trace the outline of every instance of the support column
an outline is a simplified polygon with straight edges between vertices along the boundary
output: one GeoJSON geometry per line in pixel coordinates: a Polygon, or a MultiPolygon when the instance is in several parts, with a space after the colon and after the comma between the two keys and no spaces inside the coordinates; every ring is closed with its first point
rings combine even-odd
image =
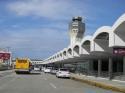
{"type": "Polygon", "coordinates": [[[62,63],[61,65],[62,69],[64,67],[64,63],[62,63]]]}
{"type": "Polygon", "coordinates": [[[101,69],[102,65],[101,67],[102,62],[101,59],[98,59],[98,77],[102,76],[101,75],[101,69]]]}
{"type": "Polygon", "coordinates": [[[125,75],[125,55],[123,58],[123,75],[125,75]]]}
{"type": "Polygon", "coordinates": [[[61,63],[59,63],[58,66],[58,68],[61,68],[61,63]]]}
{"type": "Polygon", "coordinates": [[[113,75],[112,74],[113,70],[112,65],[112,58],[110,56],[109,60],[109,64],[108,68],[109,72],[108,71],[109,75],[109,79],[112,79],[113,75]]]}
{"type": "Polygon", "coordinates": [[[59,68],[63,68],[64,67],[64,63],[59,63],[59,68]]]}
{"type": "Polygon", "coordinates": [[[62,63],[60,63],[60,68],[62,68],[62,63]]]}

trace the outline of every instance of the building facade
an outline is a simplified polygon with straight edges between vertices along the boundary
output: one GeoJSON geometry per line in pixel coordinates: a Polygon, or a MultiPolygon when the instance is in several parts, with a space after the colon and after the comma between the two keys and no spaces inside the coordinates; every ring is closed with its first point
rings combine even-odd
{"type": "Polygon", "coordinates": [[[102,77],[112,79],[125,80],[125,36],[125,14],[124,14],[118,18],[114,23],[112,26],[103,26],[97,29],[93,35],[91,36],[84,36],[85,28],[85,23],[82,22],[82,18],[80,17],[74,17],[71,22],[69,26],[70,42],[69,46],[58,52],[48,58],[44,60],[43,60],[42,64],[53,64],[57,65],[59,64],[63,64],[62,67],[65,64],[72,64],[75,70],[74,72],[81,73],[87,75],[99,77],[102,77]]]}

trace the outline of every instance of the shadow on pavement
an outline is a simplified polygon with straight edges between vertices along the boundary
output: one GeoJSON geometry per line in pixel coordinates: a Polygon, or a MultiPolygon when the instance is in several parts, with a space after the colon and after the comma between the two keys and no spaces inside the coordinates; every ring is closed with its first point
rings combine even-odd
{"type": "Polygon", "coordinates": [[[18,75],[41,75],[41,73],[40,72],[30,73],[22,72],[20,73],[15,73],[18,75]]]}
{"type": "Polygon", "coordinates": [[[31,73],[28,75],[41,75],[41,73],[31,73]]]}

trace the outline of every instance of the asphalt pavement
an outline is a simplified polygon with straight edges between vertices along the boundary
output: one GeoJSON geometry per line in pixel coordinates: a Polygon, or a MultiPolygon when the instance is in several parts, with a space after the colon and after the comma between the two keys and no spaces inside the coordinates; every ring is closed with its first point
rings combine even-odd
{"type": "Polygon", "coordinates": [[[18,75],[14,73],[11,74],[4,77],[0,79],[0,93],[119,93],[121,92],[116,92],[112,91],[99,88],[92,86],[76,81],[70,79],[56,78],[55,75],[48,74],[35,72],[36,73],[28,74],[18,74],[18,75]]]}

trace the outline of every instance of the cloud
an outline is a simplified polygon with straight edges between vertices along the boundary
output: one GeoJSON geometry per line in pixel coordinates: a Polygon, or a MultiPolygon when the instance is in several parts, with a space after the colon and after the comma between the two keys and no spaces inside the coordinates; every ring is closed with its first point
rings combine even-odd
{"type": "Polygon", "coordinates": [[[15,24],[10,26],[13,28],[19,28],[20,26],[15,24]]]}
{"type": "MultiPolygon", "coordinates": [[[[33,56],[37,55],[38,56],[47,57],[64,48],[68,46],[69,45],[68,32],[68,24],[73,16],[81,16],[85,17],[85,19],[94,21],[97,17],[97,15],[95,11],[94,10],[95,15],[93,14],[92,16],[93,11],[91,9],[98,10],[96,9],[96,7],[94,5],[95,8],[90,7],[89,4],[87,4],[86,0],[76,0],[78,1],[72,0],[14,0],[13,2],[9,2],[7,5],[7,9],[12,13],[16,14],[16,16],[23,16],[25,20],[26,16],[30,17],[28,18],[35,17],[37,21],[42,21],[41,24],[41,28],[35,28],[35,26],[33,25],[31,26],[27,19],[24,22],[29,23],[25,25],[25,23],[24,23],[25,27],[22,25],[17,24],[11,26],[15,29],[8,28],[10,29],[4,31],[0,36],[1,40],[0,38],[1,45],[5,47],[8,46],[12,46],[12,48],[16,55],[26,56],[27,55],[33,56]],[[22,26],[21,30],[18,29],[22,26]],[[3,36],[7,36],[7,38],[5,37],[3,36]],[[50,20],[51,18],[51,22],[50,20]]],[[[88,24],[86,25],[92,28],[93,28],[93,24],[88,24]]],[[[93,31],[93,29],[87,29],[90,30],[89,32],[93,31]]],[[[99,9],[98,9],[99,12],[101,10],[99,9]]],[[[34,24],[38,24],[36,23],[34,22],[34,24]]]]}
{"type": "MultiPolygon", "coordinates": [[[[71,16],[80,15],[84,15],[87,11],[83,8],[82,7],[77,5],[76,3],[71,0],[25,0],[21,1],[18,1],[7,4],[9,5],[7,6],[10,11],[14,12],[18,15],[23,16],[27,16],[32,15],[40,17],[50,18],[52,19],[65,18],[70,16],[71,18],[71,16]]],[[[84,2],[82,5],[85,7],[84,2]]]]}
{"type": "Polygon", "coordinates": [[[0,32],[1,33],[0,38],[0,43],[1,41],[0,47],[5,47],[10,46],[12,50],[12,51],[16,51],[16,54],[20,55],[24,54],[26,57],[26,53],[29,56],[35,56],[35,55],[33,54],[38,54],[40,55],[36,55],[37,56],[46,57],[48,57],[48,55],[51,55],[56,52],[62,49],[67,46],[69,42],[68,42],[69,40],[68,39],[67,32],[63,31],[59,31],[55,29],[49,29],[44,28],[40,29],[27,29],[21,30],[21,31],[16,29],[15,31],[5,30],[7,31],[0,32]],[[29,54],[30,53],[32,54],[29,54]]]}
{"type": "Polygon", "coordinates": [[[85,3],[78,2],[71,0],[19,0],[12,2],[11,2],[8,4],[7,5],[7,10],[8,8],[10,12],[14,13],[18,16],[29,16],[48,19],[47,21],[51,19],[54,22],[49,22],[48,24],[44,24],[44,22],[40,25],[42,25],[41,28],[38,28],[30,27],[30,29],[23,28],[25,29],[18,30],[19,28],[17,24],[12,26],[13,27],[15,31],[5,31],[8,37],[8,39],[4,37],[3,36],[1,40],[5,40],[0,43],[4,46],[12,46],[15,52],[21,52],[20,55],[21,54],[27,54],[27,52],[30,53],[32,52],[34,54],[29,54],[30,56],[33,55],[40,55],[44,57],[46,57],[55,53],[68,46],[69,45],[68,32],[68,23],[74,15],[75,16],[84,16],[88,17],[87,12],[85,7],[86,7],[85,3]],[[24,52],[22,53],[22,50],[24,52]],[[7,42],[4,42],[5,41],[7,42]]]}

